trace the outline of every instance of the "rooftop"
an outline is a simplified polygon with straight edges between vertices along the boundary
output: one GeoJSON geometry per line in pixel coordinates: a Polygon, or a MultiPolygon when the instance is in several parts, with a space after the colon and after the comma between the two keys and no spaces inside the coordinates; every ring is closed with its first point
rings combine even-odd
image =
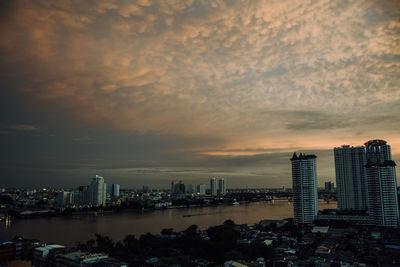
{"type": "Polygon", "coordinates": [[[42,251],[44,251],[54,249],[61,248],[65,248],[64,246],[55,244],[51,244],[53,245],[48,245],[40,247],[35,248],[35,250],[42,251]]]}
{"type": "Polygon", "coordinates": [[[308,155],[300,153],[300,154],[298,157],[295,151],[291,159],[289,160],[302,160],[313,159],[317,158],[316,156],[312,154],[308,155]]]}
{"type": "Polygon", "coordinates": [[[387,142],[383,140],[379,139],[372,139],[374,140],[370,140],[364,143],[365,146],[376,145],[385,145],[387,142]]]}

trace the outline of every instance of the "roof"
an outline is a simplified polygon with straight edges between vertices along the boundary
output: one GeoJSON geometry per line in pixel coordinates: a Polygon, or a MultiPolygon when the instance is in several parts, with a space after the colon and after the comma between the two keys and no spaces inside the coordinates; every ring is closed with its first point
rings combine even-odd
{"type": "Polygon", "coordinates": [[[372,139],[374,140],[370,140],[364,143],[365,146],[376,145],[385,145],[387,142],[385,140],[379,139],[372,139]]]}
{"type": "Polygon", "coordinates": [[[59,248],[65,248],[65,246],[54,244],[50,245],[48,245],[40,247],[35,248],[35,250],[41,251],[45,251],[59,248]]]}
{"type": "Polygon", "coordinates": [[[312,233],[318,233],[318,232],[322,233],[326,234],[324,233],[328,233],[329,227],[330,226],[314,226],[312,230],[312,233]]]}
{"type": "Polygon", "coordinates": [[[302,160],[313,159],[317,158],[316,156],[312,154],[308,155],[300,153],[300,154],[298,157],[295,151],[291,159],[289,160],[302,160]]]}
{"type": "Polygon", "coordinates": [[[242,264],[238,262],[231,260],[226,262],[225,261],[224,266],[241,267],[247,267],[247,265],[242,264]]]}
{"type": "Polygon", "coordinates": [[[13,242],[8,240],[2,239],[0,237],[0,245],[6,245],[14,243],[13,242]]]}

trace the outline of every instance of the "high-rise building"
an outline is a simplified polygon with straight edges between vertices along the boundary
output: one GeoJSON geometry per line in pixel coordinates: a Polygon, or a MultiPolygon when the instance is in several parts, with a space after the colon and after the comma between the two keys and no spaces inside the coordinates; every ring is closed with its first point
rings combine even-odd
{"type": "Polygon", "coordinates": [[[220,178],[218,181],[218,193],[221,195],[225,195],[226,193],[226,185],[225,180],[224,178],[220,178]]]}
{"type": "Polygon", "coordinates": [[[106,202],[106,185],[104,182],[104,178],[98,175],[96,175],[92,180],[90,185],[89,188],[89,200],[90,204],[94,206],[98,206],[102,205],[105,206],[106,202]]]}
{"type": "Polygon", "coordinates": [[[142,188],[142,192],[145,193],[149,193],[150,191],[150,190],[149,186],[145,185],[143,185],[142,188]]]}
{"type": "Polygon", "coordinates": [[[87,186],[79,186],[76,198],[75,199],[75,204],[82,205],[86,205],[90,204],[89,197],[90,199],[90,194],[89,187],[87,186]]]}
{"type": "Polygon", "coordinates": [[[185,184],[182,183],[182,181],[177,182],[179,183],[174,183],[174,181],[172,181],[171,184],[171,194],[178,195],[180,195],[185,194],[186,190],[185,184]]]}
{"type": "Polygon", "coordinates": [[[386,144],[386,141],[382,140],[372,140],[365,143],[365,149],[367,157],[366,174],[368,193],[368,212],[373,224],[381,226],[399,227],[399,211],[397,193],[397,186],[395,168],[396,164],[391,158],[390,146],[386,144]]]}
{"type": "Polygon", "coordinates": [[[106,194],[107,198],[110,198],[112,195],[112,184],[106,184],[106,194]]]}
{"type": "Polygon", "coordinates": [[[333,193],[334,191],[334,183],[329,181],[327,182],[325,182],[325,192],[333,193]]]}
{"type": "Polygon", "coordinates": [[[351,147],[347,145],[342,145],[344,146],[334,148],[335,167],[337,190],[338,208],[342,210],[367,210],[367,194],[365,170],[366,159],[365,148],[363,147],[351,147]]]}
{"type": "Polygon", "coordinates": [[[210,181],[210,192],[211,196],[217,196],[217,185],[216,178],[211,178],[210,181]]]}
{"type": "Polygon", "coordinates": [[[118,184],[112,184],[112,196],[115,197],[119,197],[120,193],[120,185],[118,184]]]}
{"type": "Polygon", "coordinates": [[[62,191],[58,193],[56,199],[56,204],[60,206],[68,206],[73,204],[74,202],[74,196],[72,192],[70,192],[62,191]]]}
{"type": "Polygon", "coordinates": [[[197,184],[196,193],[199,195],[205,195],[206,193],[205,194],[206,190],[206,185],[204,184],[199,184],[198,186],[197,184]]]}
{"type": "Polygon", "coordinates": [[[292,166],[293,197],[294,215],[294,219],[295,223],[312,223],[316,217],[318,212],[318,198],[316,182],[316,155],[306,155],[300,154],[298,157],[295,152],[291,158],[292,166]]]}
{"type": "Polygon", "coordinates": [[[193,194],[193,185],[192,184],[188,184],[186,188],[186,193],[191,194],[193,194]]]}

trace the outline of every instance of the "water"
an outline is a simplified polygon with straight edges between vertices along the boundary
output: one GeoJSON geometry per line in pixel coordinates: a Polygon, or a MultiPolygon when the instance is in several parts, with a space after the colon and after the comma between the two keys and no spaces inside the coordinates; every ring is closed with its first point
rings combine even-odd
{"type": "MultiPolygon", "coordinates": [[[[166,210],[144,211],[126,211],[121,213],[100,215],[96,216],[88,215],[83,215],[67,217],[37,218],[26,220],[16,220],[9,223],[1,222],[0,229],[0,238],[6,239],[10,239],[17,235],[27,238],[35,238],[48,243],[56,243],[69,246],[75,245],[76,241],[85,242],[90,239],[94,239],[96,233],[109,236],[115,241],[122,240],[127,234],[132,234],[137,237],[148,232],[155,234],[159,233],[164,228],[172,228],[177,231],[183,230],[195,223],[201,229],[205,229],[210,226],[219,225],[229,219],[233,220],[236,224],[253,224],[265,219],[281,219],[293,217],[293,208],[292,203],[285,200],[275,200],[272,202],[257,202],[232,206],[222,206],[198,208],[170,209],[166,210]]],[[[319,205],[319,209],[337,208],[337,202],[327,203],[320,200],[319,205]]]]}

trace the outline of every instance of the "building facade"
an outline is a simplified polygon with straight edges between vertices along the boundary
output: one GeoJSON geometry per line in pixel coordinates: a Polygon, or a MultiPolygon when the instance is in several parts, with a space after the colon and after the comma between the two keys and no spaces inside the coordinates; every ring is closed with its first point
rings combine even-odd
{"type": "Polygon", "coordinates": [[[226,193],[226,185],[225,180],[224,178],[220,178],[218,181],[218,193],[221,195],[225,195],[226,193]]]}
{"type": "Polygon", "coordinates": [[[391,150],[390,145],[387,145],[387,142],[383,140],[377,139],[373,139],[375,140],[371,140],[364,143],[365,147],[365,151],[367,159],[367,161],[371,163],[375,163],[379,162],[382,163],[387,160],[392,160],[391,154],[391,150]]]}
{"type": "Polygon", "coordinates": [[[397,193],[397,186],[395,169],[396,163],[390,159],[392,159],[389,145],[383,140],[372,140],[365,143],[365,148],[367,160],[366,171],[366,176],[368,192],[368,211],[370,218],[374,225],[382,226],[397,227],[399,226],[399,211],[397,193]]]}
{"type": "Polygon", "coordinates": [[[196,193],[199,195],[205,195],[206,193],[206,185],[204,184],[200,184],[198,185],[197,185],[196,189],[196,193]]]}
{"type": "Polygon", "coordinates": [[[210,181],[210,192],[211,196],[217,196],[218,192],[217,191],[217,182],[216,178],[211,178],[210,181]]]}
{"type": "Polygon", "coordinates": [[[112,196],[115,197],[119,197],[120,195],[120,185],[118,184],[112,184],[112,196]]]}
{"type": "Polygon", "coordinates": [[[316,180],[316,155],[306,155],[300,154],[298,157],[296,153],[294,153],[291,159],[292,165],[293,198],[294,218],[295,223],[306,223],[304,224],[312,223],[316,217],[318,213],[318,198],[316,180]]]}
{"type": "Polygon", "coordinates": [[[98,175],[96,175],[92,180],[90,185],[89,188],[89,197],[90,205],[97,206],[101,206],[101,205],[105,206],[106,202],[106,185],[104,181],[104,178],[98,175]]]}
{"type": "Polygon", "coordinates": [[[347,145],[343,145],[345,146],[334,148],[335,170],[336,176],[338,207],[341,210],[367,210],[367,190],[366,183],[365,166],[367,162],[366,158],[365,147],[351,147],[347,145]]]}

